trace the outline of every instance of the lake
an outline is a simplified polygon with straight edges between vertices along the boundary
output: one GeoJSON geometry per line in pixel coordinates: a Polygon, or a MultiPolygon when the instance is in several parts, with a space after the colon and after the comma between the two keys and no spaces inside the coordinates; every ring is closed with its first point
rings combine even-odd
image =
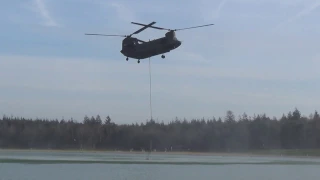
{"type": "Polygon", "coordinates": [[[312,180],[320,178],[320,159],[316,158],[273,157],[254,156],[256,157],[239,156],[201,155],[167,154],[163,153],[159,154],[152,153],[148,157],[147,153],[133,154],[135,153],[105,152],[83,152],[53,151],[16,151],[0,150],[0,180],[92,180],[164,180],[212,180],[270,180],[312,180]],[[149,157],[149,160],[145,159],[149,157]]]}

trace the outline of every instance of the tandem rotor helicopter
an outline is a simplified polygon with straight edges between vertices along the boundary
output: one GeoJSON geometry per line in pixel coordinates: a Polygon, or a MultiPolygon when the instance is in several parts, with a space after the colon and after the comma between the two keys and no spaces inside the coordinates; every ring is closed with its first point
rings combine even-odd
{"type": "Polygon", "coordinates": [[[210,24],[178,29],[173,29],[175,30],[152,26],[157,22],[152,22],[149,24],[143,24],[134,22],[130,22],[133,24],[143,26],[145,26],[129,35],[118,35],[96,34],[84,34],[86,35],[109,36],[116,36],[125,37],[122,42],[122,48],[120,52],[125,56],[127,61],[131,58],[139,60],[136,62],[140,63],[140,60],[161,54],[162,54],[161,58],[165,58],[164,52],[165,53],[166,53],[177,48],[181,45],[181,41],[179,41],[176,37],[175,31],[183,30],[202,27],[207,26],[213,25],[215,24],[210,24]],[[169,31],[165,34],[165,36],[160,38],[149,41],[148,42],[132,37],[132,35],[137,34],[148,28],[152,28],[160,30],[165,30],[169,31]]]}

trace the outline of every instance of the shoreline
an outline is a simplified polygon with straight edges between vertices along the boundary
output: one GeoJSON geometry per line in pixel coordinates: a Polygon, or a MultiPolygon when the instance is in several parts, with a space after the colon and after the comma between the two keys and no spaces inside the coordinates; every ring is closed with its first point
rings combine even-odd
{"type": "MultiPolygon", "coordinates": [[[[168,152],[160,151],[152,151],[151,154],[166,155],[186,155],[195,156],[193,155],[200,156],[219,156],[226,157],[230,156],[251,157],[284,157],[307,158],[320,158],[320,150],[259,150],[261,151],[257,150],[256,151],[240,152],[200,152],[178,151],[166,151],[168,152]]],[[[148,152],[149,151],[142,152],[144,151],[126,151],[104,150],[94,150],[86,149],[82,150],[78,149],[0,149],[0,152],[58,152],[91,153],[107,153],[130,154],[147,154],[148,152]]]]}

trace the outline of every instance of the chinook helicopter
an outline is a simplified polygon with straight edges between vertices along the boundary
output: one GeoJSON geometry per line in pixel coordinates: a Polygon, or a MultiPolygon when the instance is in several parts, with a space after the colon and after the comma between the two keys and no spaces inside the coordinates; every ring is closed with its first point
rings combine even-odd
{"type": "Polygon", "coordinates": [[[140,60],[143,59],[150,58],[150,57],[162,54],[161,58],[165,58],[164,54],[169,52],[181,46],[181,41],[179,41],[176,37],[175,31],[202,27],[207,26],[213,25],[215,24],[210,24],[178,29],[173,29],[175,30],[152,26],[157,22],[152,22],[148,24],[143,24],[134,22],[130,22],[133,24],[143,26],[142,28],[129,35],[118,35],[96,34],[84,34],[86,35],[109,36],[116,36],[125,37],[122,42],[122,48],[120,52],[125,56],[127,61],[131,58],[139,60],[136,62],[140,63],[140,60]],[[132,35],[137,34],[148,28],[152,28],[160,30],[166,30],[169,32],[165,33],[165,36],[160,38],[149,41],[148,42],[132,37],[132,35]]]}

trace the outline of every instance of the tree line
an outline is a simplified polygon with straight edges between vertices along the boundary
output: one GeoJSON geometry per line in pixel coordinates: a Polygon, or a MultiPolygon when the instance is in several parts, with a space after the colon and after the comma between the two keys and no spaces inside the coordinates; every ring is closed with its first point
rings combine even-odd
{"type": "Polygon", "coordinates": [[[320,148],[320,117],[317,111],[307,117],[302,115],[298,109],[294,109],[294,111],[284,114],[280,119],[267,117],[266,114],[255,115],[250,118],[246,113],[236,118],[232,111],[227,111],[225,117],[206,119],[192,119],[190,120],[177,118],[169,123],[157,122],[154,120],[148,120],[144,123],[139,123],[119,125],[113,122],[108,115],[104,120],[98,115],[90,118],[86,115],[81,123],[72,119],[67,120],[29,119],[24,118],[3,116],[0,120],[0,148],[15,148],[24,149],[28,148],[49,149],[82,149],[119,150],[135,150],[133,151],[149,150],[151,143],[153,150],[162,151],[191,151],[206,152],[210,151],[221,152],[242,152],[252,150],[293,149],[311,149],[320,148]]]}

